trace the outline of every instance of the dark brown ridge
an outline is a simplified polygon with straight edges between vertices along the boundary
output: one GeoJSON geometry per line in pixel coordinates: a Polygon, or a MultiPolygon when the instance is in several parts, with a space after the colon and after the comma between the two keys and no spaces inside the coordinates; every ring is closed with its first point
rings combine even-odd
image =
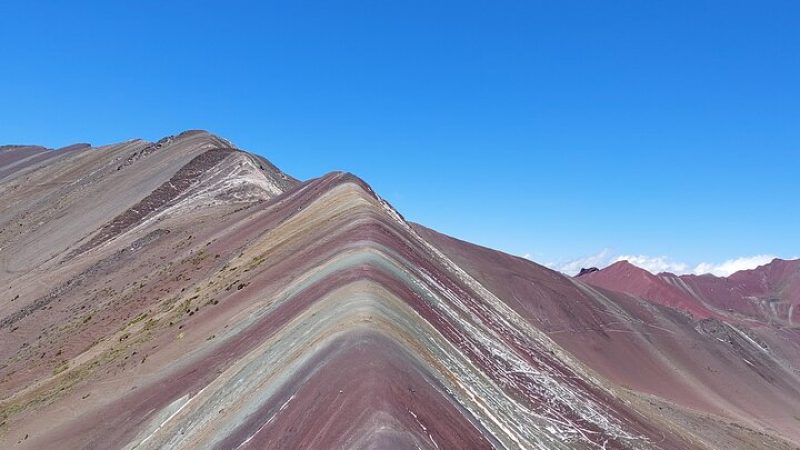
{"type": "Polygon", "coordinates": [[[213,148],[195,157],[180,169],[168,180],[135,205],[105,224],[94,237],[69,255],[71,257],[81,254],[106,242],[137,224],[150,214],[159,210],[175,199],[198,181],[204,172],[213,167],[230,155],[239,150],[231,148],[213,148]]]}

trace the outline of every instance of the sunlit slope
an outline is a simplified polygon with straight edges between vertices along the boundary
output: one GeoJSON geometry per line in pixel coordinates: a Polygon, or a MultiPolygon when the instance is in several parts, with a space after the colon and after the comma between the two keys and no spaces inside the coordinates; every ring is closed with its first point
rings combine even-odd
{"type": "MultiPolygon", "coordinates": [[[[0,257],[8,290],[0,293],[2,441],[20,448],[544,448],[712,448],[721,441],[741,448],[790,447],[745,413],[722,418],[688,410],[685,404],[648,384],[629,384],[611,369],[619,363],[625,373],[640,364],[655,372],[682,351],[678,340],[650,338],[650,329],[665,321],[666,334],[684,333],[704,345],[706,341],[678,311],[646,308],[631,298],[609,294],[503,254],[457,242],[409,223],[356,176],[337,172],[301,184],[267,162],[207,133],[190,131],[117,170],[121,163],[148,146],[137,141],[101,149],[81,149],[0,183],[0,189],[13,189],[16,201],[3,206],[2,224],[44,222],[14,235],[7,224],[0,257]],[[578,323],[613,339],[577,337],[562,327],[578,323]],[[620,333],[616,318],[633,315],[629,333],[620,333]],[[60,173],[66,185],[51,186],[38,179],[60,173]],[[24,243],[42,241],[49,251],[27,251],[24,243]],[[597,357],[605,352],[629,355],[630,361],[597,357]],[[60,191],[70,202],[51,212],[60,191]],[[26,208],[23,197],[35,199],[26,208]],[[527,289],[516,288],[521,277],[527,289]]],[[[695,392],[671,375],[662,381],[680,392],[695,392]]],[[[793,405],[793,380],[775,388],[793,405]]],[[[715,404],[721,385],[704,405],[715,404]]]]}

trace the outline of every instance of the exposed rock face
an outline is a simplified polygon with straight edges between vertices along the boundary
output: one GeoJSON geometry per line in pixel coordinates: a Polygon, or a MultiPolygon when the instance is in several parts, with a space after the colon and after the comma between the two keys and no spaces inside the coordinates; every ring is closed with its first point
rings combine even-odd
{"type": "Polygon", "coordinates": [[[589,285],[519,258],[465,243],[407,221],[358,177],[340,172],[299,183],[262,158],[237,150],[231,143],[204,132],[188,132],[154,143],[135,141],[99,148],[60,150],[0,148],[0,354],[0,441],[3,447],[40,448],[425,448],[632,448],[792,448],[800,439],[792,414],[799,406],[800,381],[791,355],[800,348],[800,339],[783,329],[754,330],[709,319],[699,323],[673,309],[589,285]]]}
{"type": "Polygon", "coordinates": [[[597,267],[592,267],[588,268],[581,268],[579,274],[578,272],[577,277],[580,277],[591,273],[596,272],[599,270],[597,267]]]}

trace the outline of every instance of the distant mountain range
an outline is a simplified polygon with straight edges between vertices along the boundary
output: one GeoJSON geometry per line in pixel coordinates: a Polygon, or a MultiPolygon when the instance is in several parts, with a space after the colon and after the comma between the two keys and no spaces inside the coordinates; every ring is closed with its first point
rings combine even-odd
{"type": "Polygon", "coordinates": [[[203,131],[189,131],[154,142],[136,140],[100,147],[82,144],[56,150],[33,146],[0,146],[0,447],[27,449],[202,449],[464,449],[497,448],[522,449],[794,449],[800,444],[800,261],[778,261],[727,277],[654,275],[623,261],[573,278],[523,259],[455,239],[407,220],[355,175],[337,172],[301,182],[261,157],[238,149],[226,140],[203,131]]]}
{"type": "Polygon", "coordinates": [[[673,308],[686,311],[697,317],[704,318],[712,317],[731,322],[751,325],[762,324],[791,327],[800,326],[800,260],[787,260],[775,259],[770,263],[751,270],[743,270],[726,277],[719,277],[711,275],[677,275],[670,273],[653,274],[626,261],[617,262],[601,270],[585,270],[578,275],[581,280],[592,285],[628,293],[673,308]]]}

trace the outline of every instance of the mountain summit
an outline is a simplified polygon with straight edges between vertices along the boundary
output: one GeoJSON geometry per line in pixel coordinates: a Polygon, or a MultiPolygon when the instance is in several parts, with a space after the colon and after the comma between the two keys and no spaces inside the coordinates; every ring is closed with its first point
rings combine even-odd
{"type": "Polygon", "coordinates": [[[37,147],[0,147],[0,442],[3,448],[245,449],[286,448],[553,449],[626,448],[631,449],[794,448],[800,444],[797,417],[800,412],[800,334],[792,327],[797,313],[779,299],[772,314],[740,311],[742,320],[727,320],[724,288],[745,296],[794,295],[797,284],[794,264],[730,278],[727,285],[708,284],[707,295],[685,296],[710,281],[651,275],[623,263],[573,279],[532,262],[455,239],[409,221],[354,174],[335,172],[306,181],[296,180],[265,160],[207,132],[192,130],[151,143],[139,139],[104,147],[75,146],[55,151],[37,147]]]}

